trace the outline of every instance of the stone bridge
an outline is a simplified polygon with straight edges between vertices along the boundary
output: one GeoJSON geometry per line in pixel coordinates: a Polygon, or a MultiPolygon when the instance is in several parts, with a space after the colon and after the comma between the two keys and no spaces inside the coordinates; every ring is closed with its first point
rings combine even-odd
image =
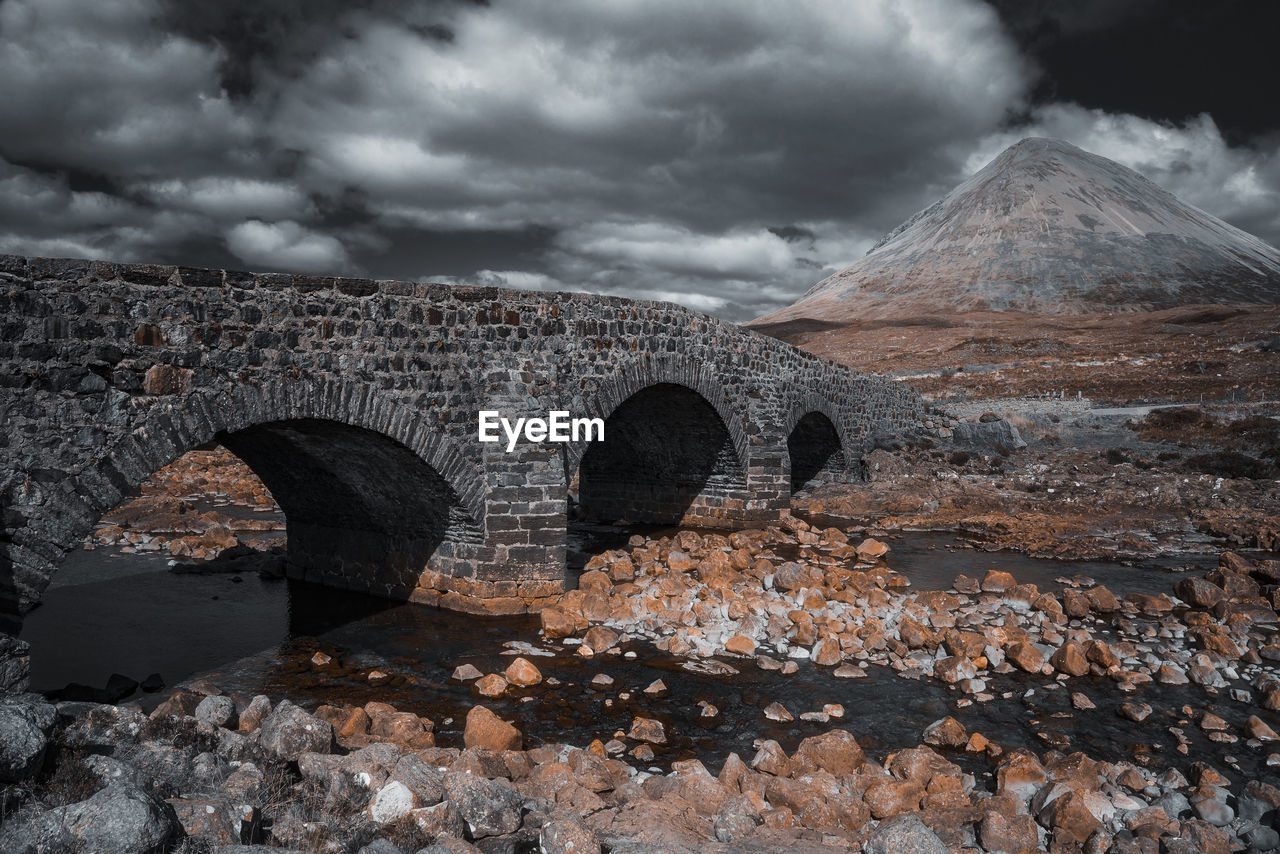
{"type": "Polygon", "coordinates": [[[589,295],[0,256],[0,510],[0,605],[12,625],[41,595],[66,551],[77,548],[104,512],[131,495],[149,475],[186,452],[216,442],[230,448],[262,478],[287,517],[288,567],[297,577],[386,596],[492,613],[534,610],[564,588],[567,520],[573,517],[740,528],[768,522],[788,507],[792,490],[823,475],[857,475],[872,433],[908,430],[921,418],[922,404],[912,389],[835,364],[761,335],[674,305],[589,295]],[[494,444],[479,442],[477,414],[483,408],[513,419],[559,411],[606,420],[603,442],[494,444]]]}

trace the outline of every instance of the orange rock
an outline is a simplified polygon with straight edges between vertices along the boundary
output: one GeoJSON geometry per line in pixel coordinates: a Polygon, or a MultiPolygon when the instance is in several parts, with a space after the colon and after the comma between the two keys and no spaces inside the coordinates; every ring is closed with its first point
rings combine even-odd
{"type": "Polygon", "coordinates": [[[667,740],[663,724],[658,720],[636,716],[633,721],[628,736],[630,738],[655,744],[665,744],[667,740]]]}
{"type": "Polygon", "coordinates": [[[1006,650],[1006,656],[1009,661],[1024,671],[1031,673],[1040,673],[1044,663],[1043,655],[1031,643],[1021,642],[1010,645],[1006,650]]]}
{"type": "Polygon", "coordinates": [[[865,764],[866,759],[863,751],[853,735],[845,730],[833,729],[824,734],[807,738],[800,743],[793,760],[804,771],[822,769],[838,777],[855,772],[865,764]]]}
{"type": "Polygon", "coordinates": [[[505,750],[520,750],[522,745],[522,735],[516,727],[500,718],[485,706],[477,705],[468,712],[464,732],[464,743],[467,748],[478,747],[497,752],[505,750]]]}
{"type": "Polygon", "coordinates": [[[508,686],[508,682],[503,676],[496,674],[488,674],[473,683],[475,689],[482,695],[488,697],[495,697],[499,696],[505,692],[508,686]]]}
{"type": "Polygon", "coordinates": [[[857,555],[865,560],[877,560],[889,552],[889,546],[882,542],[873,538],[866,538],[857,547],[857,555]]]}
{"type": "Polygon", "coordinates": [[[615,646],[621,635],[615,630],[605,626],[593,626],[584,636],[584,642],[594,653],[603,653],[615,646]]]}
{"type": "Polygon", "coordinates": [[[1017,586],[1017,582],[1011,574],[1007,572],[992,569],[987,571],[982,580],[980,589],[984,592],[1002,593],[1017,586]]]}
{"type": "Polygon", "coordinates": [[[1055,651],[1050,660],[1057,671],[1072,676],[1082,676],[1088,674],[1090,669],[1082,645],[1071,641],[1064,643],[1055,651]]]}
{"type": "Polygon", "coordinates": [[[954,748],[965,747],[968,741],[968,736],[965,727],[958,721],[949,715],[929,725],[924,731],[922,738],[925,743],[930,745],[954,748]]]}
{"type": "Polygon", "coordinates": [[[371,721],[364,709],[358,707],[347,710],[344,720],[339,724],[335,725],[338,737],[343,739],[368,734],[371,726],[371,721]]]}
{"type": "Polygon", "coordinates": [[[517,657],[505,670],[504,675],[507,682],[518,687],[526,687],[536,685],[543,681],[543,676],[536,666],[523,657],[517,657]]]}
{"type": "Polygon", "coordinates": [[[874,783],[864,792],[863,799],[875,819],[882,819],[919,809],[923,791],[918,783],[908,780],[882,780],[874,783]]]}
{"type": "Polygon", "coordinates": [[[606,592],[612,588],[612,581],[606,573],[599,570],[593,570],[588,572],[584,572],[579,579],[578,589],[587,592],[606,592]]]}
{"type": "Polygon", "coordinates": [[[834,638],[828,637],[819,641],[814,645],[811,655],[811,659],[815,665],[833,667],[840,664],[843,659],[839,643],[834,638]]]}
{"type": "Polygon", "coordinates": [[[578,621],[576,617],[560,607],[551,606],[543,609],[540,614],[542,630],[547,638],[561,638],[573,636],[577,629],[578,621]]]}
{"type": "Polygon", "coordinates": [[[735,634],[725,642],[724,647],[727,652],[737,655],[746,656],[750,656],[754,654],[756,644],[754,640],[742,634],[735,634]]]}
{"type": "Polygon", "coordinates": [[[1100,822],[1087,807],[1084,795],[1073,790],[1060,795],[1041,810],[1038,816],[1041,824],[1058,832],[1063,832],[1081,843],[1087,841],[1091,835],[1101,827],[1100,822]]]}

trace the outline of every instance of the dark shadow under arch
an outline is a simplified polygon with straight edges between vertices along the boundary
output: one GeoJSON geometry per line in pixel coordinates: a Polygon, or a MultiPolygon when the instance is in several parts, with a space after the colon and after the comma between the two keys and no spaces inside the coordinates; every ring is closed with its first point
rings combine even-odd
{"type": "Polygon", "coordinates": [[[787,440],[791,474],[791,488],[794,493],[821,480],[823,476],[838,475],[844,471],[846,462],[838,433],[829,418],[821,412],[811,412],[799,419],[787,440]]]}
{"type": "Polygon", "coordinates": [[[431,558],[454,556],[449,551],[459,543],[480,543],[481,531],[462,506],[459,496],[445,478],[410,449],[376,431],[321,419],[299,419],[266,423],[218,435],[216,439],[243,460],[266,484],[287,518],[289,564],[304,578],[386,596],[408,596],[431,558]]]}
{"type": "Polygon", "coordinates": [[[578,499],[581,515],[590,519],[661,524],[677,523],[688,514],[715,516],[729,495],[745,490],[745,475],[728,429],[715,408],[699,392],[675,383],[661,383],[644,388],[623,401],[605,421],[605,439],[588,446],[578,469],[578,499]]]}

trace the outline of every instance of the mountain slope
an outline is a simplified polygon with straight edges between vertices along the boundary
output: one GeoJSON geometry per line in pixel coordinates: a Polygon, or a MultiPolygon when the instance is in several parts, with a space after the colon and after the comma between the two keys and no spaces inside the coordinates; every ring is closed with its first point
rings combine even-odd
{"type": "Polygon", "coordinates": [[[1038,314],[1076,314],[1158,310],[1189,304],[1280,304],[1280,250],[1180,200],[1132,170],[1059,140],[1032,138],[1013,145],[938,202],[890,232],[862,260],[816,285],[798,303],[749,323],[764,326],[807,318],[835,321],[907,318],[972,311],[1017,311],[1038,314]]]}

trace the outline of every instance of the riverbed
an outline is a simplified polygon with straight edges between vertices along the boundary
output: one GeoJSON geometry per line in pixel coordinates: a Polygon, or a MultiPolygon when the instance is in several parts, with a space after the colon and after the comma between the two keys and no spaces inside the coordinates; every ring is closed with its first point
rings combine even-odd
{"type": "MultiPolygon", "coordinates": [[[[33,645],[32,688],[55,695],[71,684],[90,694],[116,672],[140,681],[154,672],[170,687],[203,677],[229,692],[287,697],[303,704],[386,702],[433,719],[439,743],[460,745],[465,711],[480,700],[468,684],[450,678],[455,667],[468,662],[483,672],[501,672],[517,653],[534,662],[548,680],[532,687],[483,702],[520,727],[528,743],[609,741],[638,714],[663,720],[672,741],[654,758],[659,767],[693,755],[715,768],[731,750],[749,756],[759,738],[774,738],[791,750],[800,739],[836,725],[851,729],[874,755],[917,744],[926,725],[947,714],[1009,747],[1080,749],[1095,757],[1117,759],[1142,754],[1153,764],[1186,767],[1209,752],[1243,776],[1256,772],[1263,757],[1245,747],[1210,743],[1194,726],[1185,728],[1194,748],[1185,756],[1175,753],[1174,720],[1136,724],[1115,714],[1120,703],[1130,699],[1105,678],[1076,678],[1066,688],[1050,677],[1015,672],[992,678],[989,702],[974,702],[941,681],[905,678],[888,667],[869,666],[863,679],[841,679],[805,660],[792,675],[758,669],[752,660],[721,659],[733,672],[709,675],[645,642],[625,642],[616,654],[582,658],[573,644],[543,640],[535,617],[484,618],[384,600],[255,573],[195,572],[155,555],[127,553],[113,546],[71,554],[39,608],[29,615],[21,636],[33,645]],[[798,719],[831,703],[843,706],[844,716],[825,723],[798,719]],[[786,723],[768,720],[761,710],[778,701],[797,719],[786,723]],[[1085,693],[1098,708],[1084,713],[1073,708],[1071,692],[1085,693]],[[310,661],[316,651],[334,658],[324,666],[310,661]],[[591,684],[601,673],[613,680],[609,685],[591,684]],[[644,693],[658,679],[666,690],[644,693]]],[[[910,533],[891,537],[889,563],[918,589],[946,589],[959,572],[977,578],[991,568],[1047,589],[1098,582],[1118,593],[1167,591],[1182,573],[1205,570],[1190,559],[1165,559],[1133,565],[1036,559],[1021,554],[974,552],[952,534],[910,533]]],[[[1252,708],[1194,685],[1176,688],[1150,684],[1138,696],[1161,711],[1192,703],[1240,726],[1252,708]]],[[[602,529],[580,533],[574,548],[579,557],[626,539],[627,531],[602,529]]],[[[149,710],[167,693],[138,692],[131,697],[149,710]]],[[[956,759],[981,774],[986,764],[956,759]]]]}

